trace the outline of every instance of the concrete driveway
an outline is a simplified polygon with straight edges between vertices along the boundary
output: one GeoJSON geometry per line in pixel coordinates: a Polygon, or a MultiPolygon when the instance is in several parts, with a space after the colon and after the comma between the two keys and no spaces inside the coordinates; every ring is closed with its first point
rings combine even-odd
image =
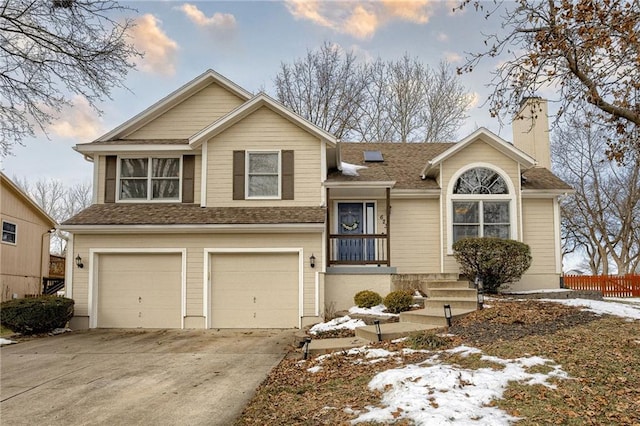
{"type": "Polygon", "coordinates": [[[283,357],[293,341],[294,330],[253,330],[237,331],[191,330],[94,330],[73,332],[1,347],[0,414],[3,425],[76,425],[99,424],[124,425],[230,425],[238,417],[258,386],[283,357]]]}

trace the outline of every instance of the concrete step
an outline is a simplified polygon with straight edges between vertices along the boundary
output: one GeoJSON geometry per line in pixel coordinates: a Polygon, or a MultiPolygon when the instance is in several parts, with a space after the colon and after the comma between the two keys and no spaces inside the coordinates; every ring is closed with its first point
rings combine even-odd
{"type": "Polygon", "coordinates": [[[426,293],[429,298],[467,298],[471,299],[476,300],[477,296],[476,290],[471,288],[438,288],[434,289],[427,289],[426,293]]]}
{"type": "MultiPolygon", "coordinates": [[[[400,323],[409,323],[424,324],[432,326],[443,327],[447,325],[446,319],[444,316],[444,307],[438,308],[428,308],[404,312],[400,313],[400,323]]],[[[452,317],[453,319],[461,317],[477,309],[452,308],[452,317]]]]}
{"type": "MultiPolygon", "coordinates": [[[[442,327],[442,325],[435,324],[411,323],[406,322],[402,323],[394,323],[380,324],[381,334],[382,340],[392,340],[407,336],[408,335],[413,332],[434,329],[442,327]]],[[[359,327],[355,329],[356,336],[368,340],[366,341],[374,342],[378,341],[378,337],[375,326],[368,326],[364,327],[359,327]]]]}
{"type": "MultiPolygon", "coordinates": [[[[325,354],[364,346],[370,343],[370,341],[356,336],[357,337],[322,339],[312,339],[309,344],[308,353],[311,355],[325,354]]],[[[305,349],[303,346],[302,350],[303,354],[305,349]]]]}
{"type": "Polygon", "coordinates": [[[459,280],[429,280],[427,283],[427,289],[451,288],[455,288],[466,289],[471,288],[469,281],[459,280]]]}
{"type": "Polygon", "coordinates": [[[446,304],[450,305],[452,309],[473,310],[477,310],[477,300],[474,296],[474,298],[463,297],[465,298],[453,298],[449,297],[445,298],[435,297],[425,299],[425,309],[431,308],[437,310],[439,310],[443,312],[443,308],[446,304]]]}

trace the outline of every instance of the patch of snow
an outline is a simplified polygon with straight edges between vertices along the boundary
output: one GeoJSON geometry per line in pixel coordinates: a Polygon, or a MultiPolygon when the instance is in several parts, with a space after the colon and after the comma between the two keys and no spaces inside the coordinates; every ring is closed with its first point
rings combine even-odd
{"type": "Polygon", "coordinates": [[[0,338],[0,346],[2,346],[11,344],[15,344],[17,342],[8,339],[2,338],[0,338]]]}
{"type": "Polygon", "coordinates": [[[541,289],[533,290],[511,291],[503,291],[501,292],[502,294],[511,295],[526,294],[547,293],[557,293],[568,292],[572,292],[574,291],[570,289],[555,288],[551,289],[541,289]]]}
{"type": "MultiPolygon", "coordinates": [[[[401,418],[409,420],[417,424],[444,424],[507,425],[519,419],[495,407],[490,406],[491,401],[501,398],[510,381],[517,381],[532,385],[537,384],[554,387],[546,381],[551,377],[568,377],[559,365],[550,365],[553,369],[549,374],[529,373],[526,368],[534,365],[549,364],[554,362],[540,357],[520,358],[513,360],[490,357],[486,358],[505,366],[501,371],[488,368],[473,370],[440,363],[437,355],[422,363],[406,365],[402,368],[387,370],[376,375],[369,383],[369,390],[383,392],[382,403],[383,407],[367,407],[368,411],[356,418],[352,423],[369,422],[382,423],[396,421],[401,418]]],[[[467,355],[482,352],[475,348],[462,346],[445,352],[467,355]]]]}
{"type": "Polygon", "coordinates": [[[569,306],[580,307],[584,307],[586,311],[593,312],[597,314],[607,314],[629,319],[632,320],[640,320],[640,306],[636,307],[628,304],[615,302],[584,299],[540,299],[541,301],[559,303],[569,306]]]}
{"type": "Polygon", "coordinates": [[[620,302],[628,304],[634,304],[640,305],[640,298],[623,298],[609,297],[605,297],[604,300],[609,301],[620,302]]]}
{"type": "Polygon", "coordinates": [[[308,372],[312,373],[316,373],[322,370],[322,367],[320,366],[315,366],[307,369],[308,372]]]}
{"type": "Polygon", "coordinates": [[[359,176],[358,171],[358,170],[365,169],[368,167],[364,166],[356,165],[344,162],[341,162],[341,170],[343,175],[350,176],[359,176]]]}
{"type": "Polygon", "coordinates": [[[333,330],[344,329],[349,329],[353,330],[358,327],[366,326],[365,321],[353,319],[347,315],[342,317],[336,318],[328,322],[324,323],[317,324],[310,328],[309,332],[314,335],[321,332],[325,332],[333,330]]]}
{"type": "Polygon", "coordinates": [[[369,308],[362,308],[354,306],[349,309],[349,313],[352,314],[370,315],[384,317],[396,317],[400,314],[396,314],[384,312],[387,307],[382,304],[369,308]]]}

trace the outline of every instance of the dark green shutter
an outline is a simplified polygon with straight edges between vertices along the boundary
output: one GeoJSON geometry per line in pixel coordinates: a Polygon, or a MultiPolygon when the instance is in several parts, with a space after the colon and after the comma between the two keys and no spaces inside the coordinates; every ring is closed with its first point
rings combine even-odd
{"type": "Polygon", "coordinates": [[[286,200],[294,200],[294,150],[282,150],[282,166],[281,168],[282,172],[281,185],[282,183],[281,192],[281,199],[286,200]]]}
{"type": "Polygon", "coordinates": [[[194,185],[195,163],[195,155],[183,155],[182,174],[182,203],[194,203],[194,185]]]}
{"type": "Polygon", "coordinates": [[[233,151],[233,200],[241,200],[245,199],[245,151],[233,151]]]}
{"type": "Polygon", "coordinates": [[[114,203],[116,198],[117,174],[117,156],[105,156],[105,184],[104,203],[114,203]]]}

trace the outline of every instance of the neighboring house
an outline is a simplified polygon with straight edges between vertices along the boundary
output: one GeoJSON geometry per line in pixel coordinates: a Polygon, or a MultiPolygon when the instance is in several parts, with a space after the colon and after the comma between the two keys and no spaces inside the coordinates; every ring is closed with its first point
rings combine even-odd
{"type": "Polygon", "coordinates": [[[27,295],[42,294],[43,281],[49,274],[49,262],[50,232],[55,230],[56,222],[45,212],[24,192],[4,174],[0,172],[0,216],[2,224],[2,241],[0,245],[0,278],[1,300],[5,301],[11,298],[21,298],[27,295]]]}
{"type": "Polygon", "coordinates": [[[343,143],[262,93],[255,96],[213,71],[208,71],[92,143],[78,144],[75,149],[94,163],[94,205],[65,222],[61,228],[72,233],[67,250],[67,296],[76,300],[74,327],[131,327],[208,328],[301,327],[321,320],[326,310],[349,308],[357,291],[370,288],[384,295],[393,289],[395,280],[408,274],[429,274],[437,277],[459,273],[450,248],[455,239],[470,235],[508,237],[531,245],[534,264],[514,289],[558,288],[561,269],[559,198],[572,189],[549,171],[550,161],[545,101],[531,100],[543,110],[535,122],[525,119],[516,122],[516,147],[482,128],[457,143],[377,144],[343,143]],[[354,165],[367,166],[354,173],[354,165]]]}

